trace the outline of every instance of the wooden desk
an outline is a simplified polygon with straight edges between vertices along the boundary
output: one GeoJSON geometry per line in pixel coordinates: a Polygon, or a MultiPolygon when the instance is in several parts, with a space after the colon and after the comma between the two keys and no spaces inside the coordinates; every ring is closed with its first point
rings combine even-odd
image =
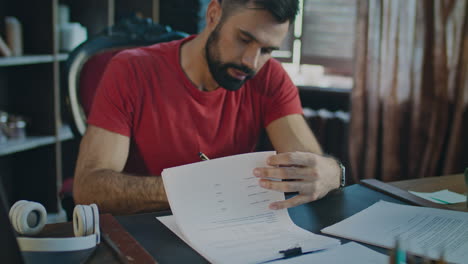
{"type": "MultiPolygon", "coordinates": [[[[427,192],[433,192],[446,189],[461,194],[467,195],[467,188],[465,184],[464,175],[462,174],[456,174],[454,175],[431,177],[423,178],[392,182],[387,183],[391,185],[399,188],[406,191],[427,192]]],[[[445,206],[455,210],[464,211],[468,211],[467,205],[465,201],[461,203],[453,204],[445,206]]]]}
{"type": "MultiPolygon", "coordinates": [[[[405,204],[403,202],[378,192],[356,184],[343,189],[334,191],[320,200],[288,209],[290,215],[293,221],[299,226],[314,233],[320,234],[321,229],[336,223],[366,208],[379,200],[405,204]]],[[[154,217],[170,214],[170,212],[160,212],[158,213],[149,213],[114,217],[124,229],[124,233],[129,233],[149,254],[156,261],[161,264],[168,263],[209,263],[205,259],[154,217]]],[[[122,263],[108,244],[101,242],[86,263],[88,264],[99,263],[122,263]]],[[[66,223],[47,225],[41,234],[43,236],[55,237],[72,236],[72,226],[70,222],[66,223]]],[[[374,250],[386,254],[387,250],[382,248],[366,245],[374,250]]],[[[126,263],[155,263],[151,261],[146,262],[136,261],[129,257],[126,263]]],[[[101,230],[106,229],[105,223],[101,223],[101,230]]],[[[129,244],[123,241],[123,246],[128,248],[129,244]]],[[[118,240],[114,240],[115,244],[120,247],[118,240]]],[[[343,242],[347,242],[349,240],[339,239],[343,242]]],[[[119,250],[123,253],[125,250],[119,250]]]]}
{"type": "MultiPolygon", "coordinates": [[[[404,202],[369,188],[356,184],[340,190],[333,191],[321,200],[288,209],[290,215],[293,221],[299,226],[314,233],[320,234],[321,229],[336,223],[366,208],[379,200],[405,204],[404,202]]],[[[207,261],[160,222],[154,218],[171,212],[162,212],[121,216],[115,218],[131,236],[159,263],[208,263],[207,261]]],[[[429,192],[447,188],[452,191],[463,193],[466,189],[462,175],[454,175],[443,177],[436,177],[390,183],[391,185],[405,190],[409,190],[429,192]]],[[[100,243],[93,255],[86,263],[120,263],[107,243],[100,243]]],[[[363,244],[386,255],[388,250],[363,244]]],[[[72,228],[70,223],[60,224],[70,232],[72,228]]],[[[49,225],[51,229],[47,233],[53,232],[59,226],[49,225]]],[[[453,206],[464,206],[463,202],[453,206]]],[[[54,235],[63,232],[63,231],[55,231],[54,235]]],[[[344,239],[340,240],[344,243],[348,241],[344,239]]],[[[137,263],[130,260],[128,263],[137,263]]]]}
{"type": "MultiPolygon", "coordinates": [[[[111,214],[100,214],[101,243],[97,245],[95,250],[91,252],[79,253],[77,254],[87,257],[86,264],[108,264],[112,263],[129,264],[133,263],[144,264],[153,264],[157,262],[154,259],[117,221],[111,214]]],[[[53,237],[57,238],[66,237],[74,237],[73,226],[72,222],[66,222],[68,223],[47,224],[44,228],[36,237],[53,237]]]]}
{"type": "MultiPolygon", "coordinates": [[[[119,260],[113,252],[111,248],[105,243],[101,242],[96,248],[90,257],[86,262],[86,264],[96,264],[101,263],[103,264],[120,263],[119,260]]],[[[41,232],[35,237],[74,237],[73,230],[73,226],[71,222],[66,222],[68,223],[47,224],[41,232]]]]}

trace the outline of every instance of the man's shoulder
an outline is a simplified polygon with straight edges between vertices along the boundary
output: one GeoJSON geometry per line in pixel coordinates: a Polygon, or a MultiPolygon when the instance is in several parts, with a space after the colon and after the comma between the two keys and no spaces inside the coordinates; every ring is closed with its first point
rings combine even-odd
{"type": "Polygon", "coordinates": [[[175,58],[179,45],[182,40],[173,40],[175,41],[165,42],[159,43],[147,46],[136,47],[123,50],[116,55],[115,59],[129,63],[136,62],[141,65],[142,63],[149,62],[154,62],[154,61],[171,59],[175,58]]]}
{"type": "Polygon", "coordinates": [[[272,58],[268,60],[259,72],[259,74],[266,74],[271,73],[284,72],[284,68],[283,67],[279,61],[273,58],[272,58]]]}
{"type": "Polygon", "coordinates": [[[286,73],[283,67],[279,61],[273,58],[272,58],[268,60],[258,72],[252,80],[255,82],[267,82],[270,80],[283,75],[286,73]]]}
{"type": "Polygon", "coordinates": [[[175,55],[180,47],[181,43],[185,41],[185,37],[184,39],[180,39],[167,42],[162,42],[147,46],[137,48],[136,50],[142,53],[150,54],[167,55],[175,55]]]}
{"type": "Polygon", "coordinates": [[[278,60],[272,58],[266,62],[260,70],[255,76],[255,77],[250,80],[250,85],[254,86],[256,91],[263,93],[269,93],[272,89],[275,90],[284,83],[284,78],[289,78],[286,72],[281,64],[278,60]]]}

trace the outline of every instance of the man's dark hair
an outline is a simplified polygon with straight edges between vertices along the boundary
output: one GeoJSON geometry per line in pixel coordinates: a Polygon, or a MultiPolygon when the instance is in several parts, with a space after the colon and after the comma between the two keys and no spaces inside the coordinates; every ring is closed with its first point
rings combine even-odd
{"type": "Polygon", "coordinates": [[[217,0],[221,3],[223,11],[223,18],[225,19],[231,15],[234,11],[242,7],[246,8],[255,9],[261,9],[266,10],[272,14],[279,23],[283,23],[288,21],[292,24],[294,21],[299,9],[299,0],[217,0]]]}

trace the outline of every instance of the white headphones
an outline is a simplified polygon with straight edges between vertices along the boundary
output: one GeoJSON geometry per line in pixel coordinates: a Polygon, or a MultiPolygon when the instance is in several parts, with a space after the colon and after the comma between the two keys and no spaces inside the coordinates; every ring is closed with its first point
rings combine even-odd
{"type": "MultiPolygon", "coordinates": [[[[90,205],[76,205],[73,214],[73,227],[75,237],[63,238],[41,238],[17,237],[18,245],[22,251],[39,252],[37,251],[46,252],[73,251],[89,249],[100,243],[99,214],[98,208],[95,203],[90,205]]],[[[13,227],[20,235],[34,235],[39,233],[45,225],[47,220],[47,215],[46,210],[42,204],[35,202],[20,200],[15,203],[11,208],[9,213],[9,217],[13,227]]]]}

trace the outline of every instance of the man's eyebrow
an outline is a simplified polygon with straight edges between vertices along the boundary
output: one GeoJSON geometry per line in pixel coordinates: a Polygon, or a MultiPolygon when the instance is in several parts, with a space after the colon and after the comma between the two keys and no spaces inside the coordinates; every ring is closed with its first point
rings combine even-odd
{"type": "MultiPolygon", "coordinates": [[[[253,40],[259,43],[261,43],[254,35],[249,32],[242,29],[239,29],[240,32],[253,40]]],[[[279,50],[280,48],[276,46],[270,46],[268,47],[262,47],[264,48],[274,50],[279,50]]]]}

